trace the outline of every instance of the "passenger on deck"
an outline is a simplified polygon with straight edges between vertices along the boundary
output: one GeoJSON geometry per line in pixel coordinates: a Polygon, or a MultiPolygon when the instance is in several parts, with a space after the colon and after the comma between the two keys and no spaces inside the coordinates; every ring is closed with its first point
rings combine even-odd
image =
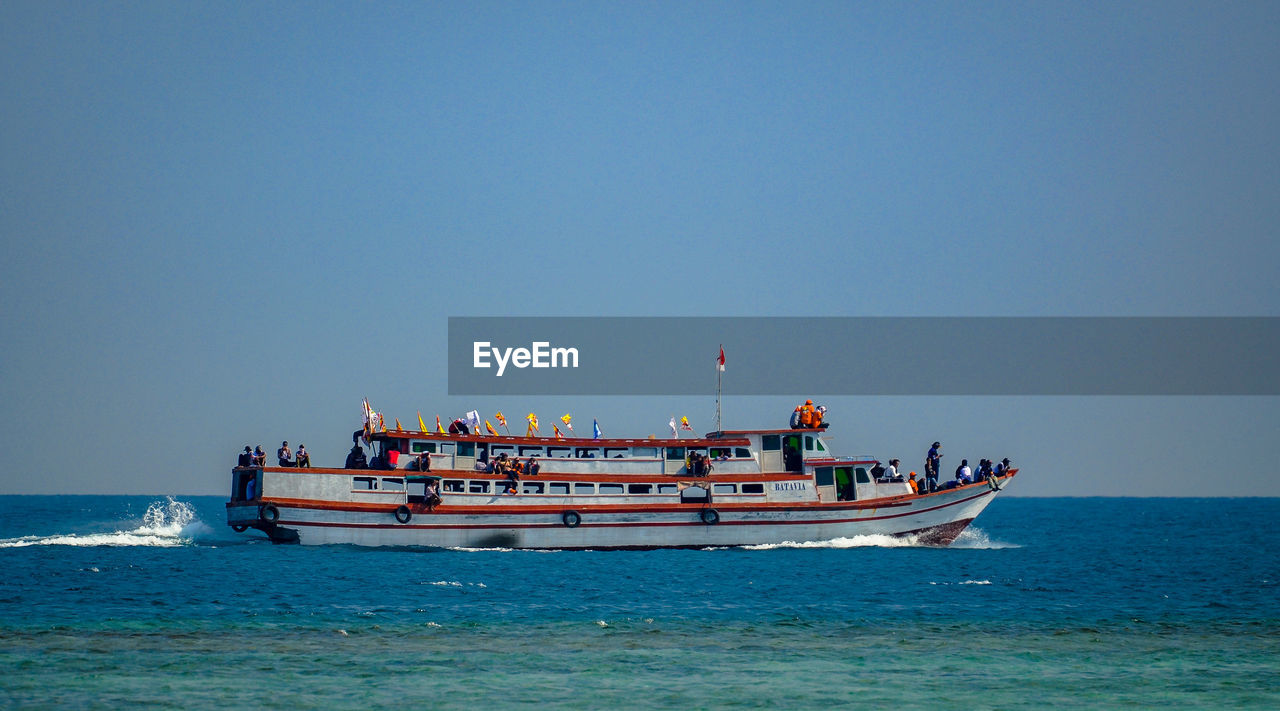
{"type": "Polygon", "coordinates": [[[941,446],[939,442],[935,441],[927,454],[925,469],[926,489],[931,492],[936,491],[938,486],[940,467],[940,460],[942,456],[939,452],[941,446]]]}
{"type": "Polygon", "coordinates": [[[877,460],[869,472],[873,480],[878,480],[884,477],[886,470],[878,460],[877,460]]]}
{"type": "Polygon", "coordinates": [[[967,459],[962,459],[962,464],[956,469],[956,480],[960,485],[972,483],[972,477],[971,470],[967,463],[967,459]]]}
{"type": "Polygon", "coordinates": [[[919,489],[919,485],[916,478],[916,474],[914,471],[910,473],[908,483],[913,493],[918,495],[920,493],[919,489]]]}
{"type": "Polygon", "coordinates": [[[439,484],[435,481],[431,481],[426,484],[425,491],[426,504],[429,511],[433,510],[435,506],[441,503],[442,499],[439,493],[439,484]]]}
{"type": "Polygon", "coordinates": [[[812,400],[806,400],[805,404],[801,406],[800,419],[801,428],[809,429],[814,427],[814,410],[812,400]]]}
{"type": "Polygon", "coordinates": [[[311,465],[309,454],[306,450],[305,444],[300,444],[296,453],[296,466],[309,468],[311,465]]]}
{"type": "Polygon", "coordinates": [[[345,468],[350,469],[368,469],[368,464],[363,449],[359,444],[355,444],[351,449],[346,459],[345,468]]]}
{"type": "Polygon", "coordinates": [[[427,472],[431,471],[430,466],[429,452],[423,452],[418,457],[414,467],[417,471],[423,472],[427,472]]]}
{"type": "Polygon", "coordinates": [[[792,414],[790,418],[790,425],[791,429],[800,429],[801,427],[800,421],[801,413],[801,407],[797,406],[792,414]]]}
{"type": "Polygon", "coordinates": [[[535,477],[537,476],[540,470],[540,465],[535,457],[530,456],[527,461],[525,468],[525,471],[528,476],[535,477]]]}
{"type": "Polygon", "coordinates": [[[255,447],[251,466],[265,466],[265,454],[261,444],[255,447]]]}
{"type": "Polygon", "coordinates": [[[1001,463],[997,464],[994,470],[994,474],[997,476],[1006,476],[1009,470],[1010,459],[1004,458],[1001,463]]]}
{"type": "Polygon", "coordinates": [[[292,454],[288,446],[288,441],[283,441],[281,446],[278,450],[277,455],[280,467],[290,467],[294,466],[294,462],[292,461],[292,454]]]}
{"type": "Polygon", "coordinates": [[[896,479],[899,475],[898,474],[897,467],[900,461],[896,459],[891,459],[888,466],[884,471],[883,476],[885,480],[892,481],[896,479]]]}
{"type": "Polygon", "coordinates": [[[992,475],[992,462],[988,459],[982,459],[975,477],[975,481],[980,482],[984,481],[992,475]]]}
{"type": "Polygon", "coordinates": [[[246,445],[243,452],[238,456],[238,467],[247,467],[252,466],[253,455],[252,454],[252,450],[250,446],[246,445]]]}
{"type": "Polygon", "coordinates": [[[813,427],[816,429],[825,429],[828,425],[823,423],[823,419],[827,410],[825,406],[820,405],[815,408],[813,419],[813,427]]]}

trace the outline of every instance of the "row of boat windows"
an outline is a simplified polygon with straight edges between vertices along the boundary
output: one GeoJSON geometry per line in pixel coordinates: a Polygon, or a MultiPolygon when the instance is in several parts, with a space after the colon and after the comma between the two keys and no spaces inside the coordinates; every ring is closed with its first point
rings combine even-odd
{"type": "MultiPolygon", "coordinates": [[[[679,487],[674,483],[629,483],[557,482],[524,481],[519,484],[523,494],[571,495],[622,495],[679,494],[679,487]]],[[[442,493],[500,494],[505,492],[510,483],[503,481],[446,479],[441,484],[442,493]]],[[[403,478],[381,477],[353,477],[353,491],[378,491],[403,492],[405,485],[403,478]]],[[[717,483],[712,485],[712,494],[764,494],[764,483],[717,483]]]]}
{"type": "Polygon", "coordinates": [[[522,445],[523,446],[478,444],[471,442],[447,442],[411,441],[410,454],[437,453],[471,457],[477,456],[477,450],[482,461],[491,456],[495,458],[504,453],[509,457],[570,458],[586,459],[601,458],[609,459],[622,458],[657,458],[664,455],[667,460],[682,460],[695,453],[715,459],[725,456],[735,458],[752,458],[751,450],[744,447],[722,447],[700,448],[670,447],[665,448],[653,447],[614,448],[522,445]]]}

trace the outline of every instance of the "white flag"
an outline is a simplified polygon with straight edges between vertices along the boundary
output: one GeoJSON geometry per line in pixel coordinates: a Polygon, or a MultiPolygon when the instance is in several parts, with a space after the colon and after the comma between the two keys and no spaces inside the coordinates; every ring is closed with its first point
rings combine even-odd
{"type": "Polygon", "coordinates": [[[673,438],[678,438],[678,432],[674,416],[672,416],[669,422],[669,426],[672,432],[673,438]]]}
{"type": "Polygon", "coordinates": [[[480,426],[480,417],[478,411],[473,410],[466,413],[466,421],[469,426],[477,431],[480,426]]]}

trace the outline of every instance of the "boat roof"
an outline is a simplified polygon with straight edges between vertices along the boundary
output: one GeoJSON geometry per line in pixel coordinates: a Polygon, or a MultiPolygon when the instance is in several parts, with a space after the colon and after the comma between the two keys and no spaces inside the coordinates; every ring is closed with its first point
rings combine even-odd
{"type": "Polygon", "coordinates": [[[734,438],[744,438],[751,435],[764,434],[812,434],[825,435],[827,431],[826,428],[816,429],[810,428],[796,429],[788,427],[786,428],[762,429],[736,430],[712,432],[705,435],[709,439],[734,438]]]}
{"type": "Polygon", "coordinates": [[[393,439],[411,439],[446,442],[488,443],[510,445],[600,448],[623,448],[649,446],[662,447],[749,446],[749,440],[739,436],[712,436],[717,435],[732,435],[736,433],[712,433],[702,438],[673,439],[665,438],[600,438],[566,437],[562,438],[514,436],[510,435],[458,434],[404,430],[389,430],[371,435],[374,440],[393,439]]]}

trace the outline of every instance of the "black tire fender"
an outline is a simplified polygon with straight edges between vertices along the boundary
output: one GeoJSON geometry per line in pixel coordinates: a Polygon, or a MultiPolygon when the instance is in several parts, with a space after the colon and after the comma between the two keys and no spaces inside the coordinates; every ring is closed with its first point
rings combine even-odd
{"type": "Polygon", "coordinates": [[[571,510],[563,512],[562,517],[562,523],[569,528],[577,528],[581,523],[582,517],[578,512],[571,510]]]}
{"type": "Polygon", "coordinates": [[[395,517],[398,522],[404,524],[409,522],[412,517],[412,513],[407,505],[400,505],[394,512],[395,517]]]}
{"type": "Polygon", "coordinates": [[[700,518],[705,525],[714,525],[720,522],[720,516],[716,510],[712,508],[702,509],[700,513],[700,518]]]}
{"type": "Polygon", "coordinates": [[[247,530],[248,526],[246,525],[241,525],[237,524],[232,526],[232,530],[238,533],[241,533],[247,530]]]}
{"type": "Polygon", "coordinates": [[[279,509],[273,504],[266,504],[260,507],[259,516],[261,520],[269,524],[274,524],[279,520],[280,516],[279,509]]]}

